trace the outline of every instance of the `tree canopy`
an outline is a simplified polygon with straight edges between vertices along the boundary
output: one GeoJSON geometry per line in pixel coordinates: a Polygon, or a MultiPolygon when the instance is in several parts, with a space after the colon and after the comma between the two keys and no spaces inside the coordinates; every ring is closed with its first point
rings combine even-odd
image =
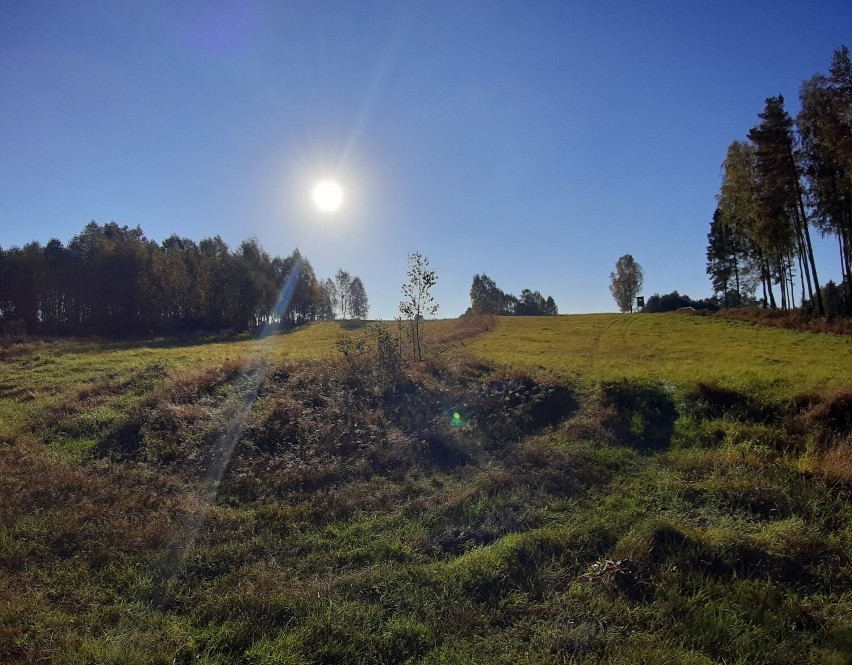
{"type": "Polygon", "coordinates": [[[545,299],[539,291],[533,291],[529,289],[523,289],[519,297],[504,292],[496,285],[495,281],[483,273],[474,275],[470,293],[471,304],[470,311],[487,314],[537,316],[558,314],[558,309],[553,297],[549,296],[545,299]]]}
{"type": "Polygon", "coordinates": [[[159,244],[147,238],[140,227],[131,228],[112,222],[102,225],[92,221],[66,245],[54,238],[45,245],[33,241],[21,248],[0,249],[0,331],[34,334],[63,335],[162,333],[226,329],[241,331],[268,325],[286,327],[333,317],[333,295],[328,289],[328,282],[319,282],[308,259],[297,250],[287,257],[271,257],[255,239],[246,240],[233,252],[219,235],[196,242],[173,234],[159,244]]]}
{"type": "Polygon", "coordinates": [[[642,268],[629,253],[618,258],[615,271],[610,274],[610,290],[621,312],[634,312],[636,298],[642,287],[644,278],[642,268]]]}
{"type": "MultiPolygon", "coordinates": [[[[828,75],[818,74],[803,83],[800,90],[801,110],[794,122],[787,112],[783,95],[766,97],[764,110],[757,114],[760,122],[749,130],[747,141],[732,141],[722,166],[722,182],[708,238],[707,273],[722,305],[734,308],[749,300],[756,286],[760,287],[763,307],[789,309],[802,305],[820,315],[827,313],[813,249],[811,226],[824,236],[834,236],[838,243],[842,283],[834,286],[842,302],[841,309],[852,314],[852,139],[852,65],[848,47],[835,49],[828,75]]],[[[835,297],[832,309],[838,308],[835,297]]]]}
{"type": "Polygon", "coordinates": [[[714,311],[718,309],[718,305],[714,299],[710,299],[694,300],[687,295],[682,295],[676,290],[670,293],[661,295],[656,293],[649,297],[645,305],[642,310],[643,313],[659,313],[680,310],[678,309],[691,308],[697,310],[705,310],[714,311]]]}

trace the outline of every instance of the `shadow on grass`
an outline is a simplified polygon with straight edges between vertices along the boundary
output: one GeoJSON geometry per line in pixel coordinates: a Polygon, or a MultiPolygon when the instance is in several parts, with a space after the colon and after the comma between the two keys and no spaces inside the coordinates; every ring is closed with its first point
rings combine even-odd
{"type": "Polygon", "coordinates": [[[613,433],[617,440],[640,451],[649,452],[663,450],[669,447],[674,433],[678,412],[672,396],[666,385],[645,381],[622,380],[602,386],[602,402],[609,412],[609,416],[604,421],[605,426],[613,433]]]}
{"type": "Polygon", "coordinates": [[[84,345],[96,345],[98,351],[119,351],[141,349],[171,349],[266,339],[272,337],[286,336],[301,329],[306,326],[296,326],[288,328],[275,329],[265,333],[261,331],[233,332],[228,331],[206,332],[196,332],[156,337],[141,335],[130,337],[114,338],[102,337],[56,339],[84,345]]]}
{"type": "Polygon", "coordinates": [[[340,320],[339,323],[341,329],[343,330],[350,331],[362,329],[366,327],[369,322],[365,320],[359,319],[351,319],[349,320],[340,320]]]}

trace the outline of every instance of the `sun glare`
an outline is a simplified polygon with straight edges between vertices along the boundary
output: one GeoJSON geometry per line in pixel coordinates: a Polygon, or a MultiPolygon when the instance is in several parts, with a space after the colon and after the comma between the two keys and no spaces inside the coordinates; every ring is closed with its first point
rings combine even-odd
{"type": "Polygon", "coordinates": [[[340,207],[343,197],[343,193],[340,187],[336,183],[329,181],[323,181],[316,184],[312,193],[312,197],[315,204],[321,211],[331,212],[335,211],[340,207]]]}

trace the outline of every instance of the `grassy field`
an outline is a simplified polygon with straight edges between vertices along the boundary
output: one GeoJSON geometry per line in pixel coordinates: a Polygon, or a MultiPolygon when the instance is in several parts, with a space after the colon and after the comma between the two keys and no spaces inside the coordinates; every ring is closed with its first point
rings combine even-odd
{"type": "Polygon", "coordinates": [[[0,345],[0,663],[696,663],[852,663],[852,349],[850,338],[755,327],[706,317],[593,315],[431,323],[427,362],[387,363],[366,330],[323,324],[262,340],[189,339],[142,342],[47,341],[0,345]],[[364,349],[345,360],[337,350],[338,335],[364,340],[364,349]]]}
{"type": "Polygon", "coordinates": [[[852,336],[825,335],[762,327],[716,318],[681,314],[632,316],[594,315],[524,318],[503,317],[494,330],[476,340],[468,349],[487,360],[517,367],[549,369],[568,377],[578,377],[586,381],[608,381],[626,378],[655,378],[681,385],[702,381],[734,387],[769,385],[786,394],[815,390],[829,390],[848,385],[852,376],[852,336]]]}
{"type": "Polygon", "coordinates": [[[101,409],[129,409],[169,375],[174,375],[196,368],[215,366],[228,362],[247,362],[253,358],[262,358],[273,363],[319,359],[333,354],[340,329],[339,324],[325,323],[260,340],[249,337],[234,339],[188,337],[184,339],[158,339],[149,341],[103,343],[95,341],[39,341],[14,344],[0,350],[0,436],[10,436],[19,431],[28,419],[36,418],[41,411],[65,402],[76,403],[80,394],[96,392],[101,396],[101,409]]]}

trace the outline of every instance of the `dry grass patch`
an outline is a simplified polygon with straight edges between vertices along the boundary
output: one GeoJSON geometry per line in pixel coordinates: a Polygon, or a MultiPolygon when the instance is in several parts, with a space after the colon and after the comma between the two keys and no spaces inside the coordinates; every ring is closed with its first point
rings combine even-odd
{"type": "Polygon", "coordinates": [[[837,482],[852,486],[852,438],[848,438],[845,442],[839,444],[818,455],[814,466],[814,470],[821,473],[829,482],[837,482]]]}

